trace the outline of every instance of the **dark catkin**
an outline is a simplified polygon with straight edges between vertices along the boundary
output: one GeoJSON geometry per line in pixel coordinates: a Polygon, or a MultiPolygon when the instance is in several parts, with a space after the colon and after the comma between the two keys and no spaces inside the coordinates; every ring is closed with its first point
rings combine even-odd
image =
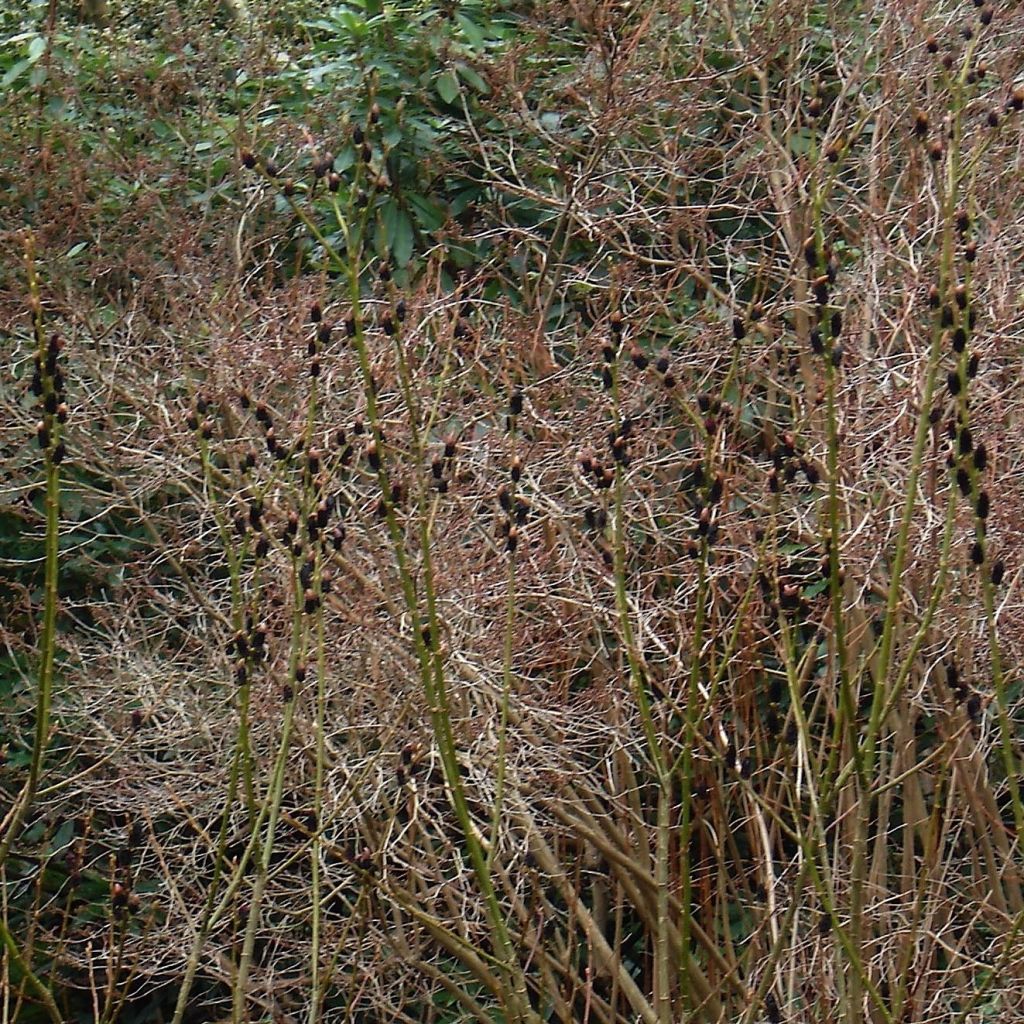
{"type": "Polygon", "coordinates": [[[977,353],[973,353],[970,357],[966,371],[967,378],[972,380],[976,378],[980,365],[980,355],[977,353]]]}
{"type": "Polygon", "coordinates": [[[964,284],[956,285],[954,292],[954,297],[957,307],[962,310],[966,308],[968,301],[968,294],[966,286],[964,284]]]}
{"type": "Polygon", "coordinates": [[[63,441],[59,441],[54,447],[51,453],[51,461],[54,466],[59,466],[64,460],[66,453],[66,448],[63,441]]]}
{"type": "Polygon", "coordinates": [[[521,414],[523,409],[523,396],[521,392],[517,390],[512,393],[509,401],[508,412],[510,416],[517,416],[521,414]]]}
{"type": "Polygon", "coordinates": [[[241,151],[240,157],[242,165],[250,171],[256,167],[257,160],[255,155],[252,151],[245,149],[241,151]]]}
{"type": "Polygon", "coordinates": [[[307,588],[304,593],[304,611],[307,615],[315,613],[319,605],[319,598],[313,589],[307,588]]]}
{"type": "Polygon", "coordinates": [[[978,496],[975,510],[978,518],[984,520],[988,518],[990,511],[990,500],[987,491],[981,491],[978,496]]]}
{"type": "Polygon", "coordinates": [[[647,357],[639,347],[633,345],[630,350],[630,358],[634,366],[639,370],[644,370],[648,365],[648,361],[647,357]]]}
{"type": "Polygon", "coordinates": [[[926,112],[919,110],[914,114],[914,125],[913,129],[914,133],[920,140],[927,136],[929,128],[929,118],[926,112]]]}
{"type": "Polygon", "coordinates": [[[265,557],[269,550],[269,540],[265,535],[261,535],[257,540],[255,547],[255,554],[257,558],[261,559],[265,557]]]}
{"type": "Polygon", "coordinates": [[[993,564],[991,572],[991,581],[994,586],[999,586],[1003,581],[1005,573],[1005,565],[1002,559],[999,559],[993,564]]]}
{"type": "Polygon", "coordinates": [[[970,719],[975,723],[979,719],[981,711],[981,700],[979,694],[972,694],[967,700],[965,709],[970,719]]]}
{"type": "Polygon", "coordinates": [[[510,553],[514,552],[518,546],[519,532],[516,526],[509,524],[508,527],[506,537],[506,550],[510,553]]]}
{"type": "Polygon", "coordinates": [[[774,467],[768,472],[768,482],[769,490],[773,493],[778,493],[780,489],[780,484],[778,470],[774,467]]]}
{"type": "Polygon", "coordinates": [[[929,417],[929,423],[933,426],[937,425],[943,412],[939,406],[935,406],[930,410],[929,417]]]}
{"type": "Polygon", "coordinates": [[[616,358],[616,349],[611,343],[607,342],[602,346],[602,357],[605,362],[610,364],[614,362],[616,358]]]}
{"type": "Polygon", "coordinates": [[[988,111],[986,119],[987,123],[990,128],[998,128],[1000,123],[1000,113],[998,109],[993,108],[988,111]]]}
{"type": "Polygon", "coordinates": [[[844,354],[844,350],[842,344],[835,344],[832,349],[831,356],[831,362],[834,367],[838,368],[841,366],[844,354]]]}
{"type": "Polygon", "coordinates": [[[947,304],[942,307],[940,323],[943,328],[951,327],[954,322],[954,315],[952,307],[947,304]]]}
{"type": "Polygon", "coordinates": [[[973,447],[973,440],[971,432],[969,428],[965,426],[960,429],[958,437],[958,445],[960,455],[965,456],[971,454],[973,447]]]}
{"type": "Polygon", "coordinates": [[[445,459],[449,460],[453,459],[456,453],[457,445],[457,440],[454,435],[450,435],[444,439],[444,455],[445,459]]]}
{"type": "Polygon", "coordinates": [[[806,262],[810,268],[815,268],[819,263],[819,259],[816,241],[814,236],[809,236],[804,242],[803,249],[806,262]]]}
{"type": "Polygon", "coordinates": [[[832,314],[830,322],[831,333],[833,338],[838,338],[842,331],[843,321],[841,312],[837,311],[832,314]]]}
{"type": "Polygon", "coordinates": [[[972,546],[970,552],[970,558],[973,564],[980,565],[984,563],[984,549],[982,543],[979,541],[975,541],[972,546]]]}
{"type": "Polygon", "coordinates": [[[523,464],[521,457],[517,454],[513,456],[510,465],[510,476],[513,482],[518,483],[521,479],[523,464]]]}
{"type": "Polygon", "coordinates": [[[369,466],[375,472],[379,471],[381,464],[379,449],[375,440],[371,440],[367,446],[366,453],[369,466]]]}
{"type": "Polygon", "coordinates": [[[818,328],[813,328],[810,333],[810,344],[813,353],[819,355],[824,354],[824,344],[821,332],[818,328]]]}
{"type": "Polygon", "coordinates": [[[929,287],[928,296],[928,306],[933,309],[938,309],[941,303],[941,296],[940,291],[937,285],[934,284],[929,287]]]}
{"type": "Polygon", "coordinates": [[[662,382],[664,387],[669,390],[674,389],[676,382],[676,380],[673,374],[670,372],[665,374],[662,382]]]}
{"type": "Polygon", "coordinates": [[[966,469],[962,468],[957,469],[956,477],[957,485],[962,495],[965,497],[969,496],[971,489],[971,485],[970,476],[966,469]]]}
{"type": "Polygon", "coordinates": [[[929,159],[935,162],[941,161],[944,155],[944,148],[943,143],[939,140],[934,140],[929,147],[928,153],[929,159]]]}
{"type": "Polygon", "coordinates": [[[720,473],[716,475],[708,493],[708,503],[713,506],[719,502],[723,496],[724,486],[724,476],[720,473]]]}
{"type": "Polygon", "coordinates": [[[1024,86],[1015,86],[1012,90],[1007,100],[1007,108],[1019,113],[1024,107],[1024,86]]]}
{"type": "Polygon", "coordinates": [[[744,339],[747,333],[746,326],[742,318],[738,317],[734,317],[732,323],[733,340],[739,341],[744,339]]]}
{"type": "Polygon", "coordinates": [[[824,306],[828,304],[830,292],[830,282],[828,274],[824,274],[815,279],[812,285],[816,301],[819,306],[824,306]]]}
{"type": "Polygon", "coordinates": [[[930,35],[926,41],[926,49],[931,54],[936,54],[939,49],[939,43],[935,35],[930,35]]]}
{"type": "Polygon", "coordinates": [[[994,11],[991,5],[986,5],[980,10],[979,19],[981,25],[986,26],[990,25],[994,16],[994,11]]]}
{"type": "Polygon", "coordinates": [[[964,255],[965,261],[970,264],[976,262],[977,252],[977,241],[971,240],[965,245],[964,255]]]}
{"type": "Polygon", "coordinates": [[[668,372],[669,366],[669,359],[667,353],[661,353],[658,357],[655,363],[655,368],[659,373],[664,374],[668,372]]]}
{"type": "Polygon", "coordinates": [[[612,390],[614,383],[614,379],[610,367],[604,366],[601,373],[602,381],[602,385],[605,390],[612,390]]]}
{"type": "Polygon", "coordinates": [[[947,387],[951,395],[955,396],[959,395],[962,389],[962,382],[959,373],[955,371],[950,371],[947,376],[947,387]]]}
{"type": "Polygon", "coordinates": [[[988,455],[986,446],[980,442],[974,450],[973,457],[974,468],[979,472],[983,472],[986,468],[988,464],[988,455]]]}
{"type": "Polygon", "coordinates": [[[809,484],[813,486],[817,485],[820,479],[820,475],[818,470],[813,463],[805,462],[802,468],[809,484]]]}
{"type": "Polygon", "coordinates": [[[500,507],[506,512],[510,511],[512,506],[511,497],[508,486],[502,482],[497,489],[496,494],[500,507]]]}
{"type": "Polygon", "coordinates": [[[965,350],[967,342],[967,333],[964,327],[959,327],[953,332],[952,339],[952,348],[955,353],[960,354],[965,350]]]}

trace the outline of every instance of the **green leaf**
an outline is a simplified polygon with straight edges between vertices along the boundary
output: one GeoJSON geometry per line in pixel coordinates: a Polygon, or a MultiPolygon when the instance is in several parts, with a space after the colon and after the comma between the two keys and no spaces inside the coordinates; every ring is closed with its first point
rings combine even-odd
{"type": "Polygon", "coordinates": [[[457,75],[452,71],[447,71],[437,78],[435,85],[436,91],[442,100],[447,104],[453,104],[456,98],[459,94],[460,89],[457,75]]]}
{"type": "Polygon", "coordinates": [[[477,92],[483,94],[487,94],[491,91],[485,80],[472,68],[464,64],[459,64],[458,69],[459,75],[477,92]]]}
{"type": "Polygon", "coordinates": [[[443,208],[429,198],[416,194],[407,195],[408,203],[413,209],[421,226],[425,231],[432,232],[441,228],[445,222],[446,218],[443,208]]]}
{"type": "Polygon", "coordinates": [[[0,81],[0,89],[5,89],[9,87],[31,66],[32,62],[27,58],[18,61],[8,69],[8,71],[0,81]]]}
{"type": "Polygon", "coordinates": [[[389,199],[381,209],[381,222],[386,246],[390,251],[395,264],[400,267],[405,266],[411,257],[413,248],[413,225],[408,215],[394,199],[389,199]]]}
{"type": "Polygon", "coordinates": [[[456,19],[466,39],[470,46],[477,50],[483,50],[486,44],[483,33],[478,25],[463,14],[458,12],[456,19]]]}

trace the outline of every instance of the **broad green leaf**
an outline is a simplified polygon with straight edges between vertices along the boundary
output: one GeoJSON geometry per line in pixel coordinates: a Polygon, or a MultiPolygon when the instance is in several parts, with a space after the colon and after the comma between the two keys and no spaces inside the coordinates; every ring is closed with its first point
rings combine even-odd
{"type": "Polygon", "coordinates": [[[447,104],[453,104],[459,93],[459,85],[458,78],[454,71],[447,71],[437,78],[435,85],[436,91],[442,100],[447,104]]]}
{"type": "Polygon", "coordinates": [[[31,66],[32,62],[27,58],[18,61],[8,69],[8,71],[0,81],[0,89],[5,89],[9,87],[31,66]]]}
{"type": "Polygon", "coordinates": [[[466,39],[470,46],[479,51],[484,49],[486,44],[483,33],[478,25],[462,13],[457,13],[456,19],[466,39]]]}
{"type": "Polygon", "coordinates": [[[458,70],[461,77],[477,92],[485,95],[489,93],[490,89],[487,83],[474,69],[464,64],[460,64],[458,70]]]}

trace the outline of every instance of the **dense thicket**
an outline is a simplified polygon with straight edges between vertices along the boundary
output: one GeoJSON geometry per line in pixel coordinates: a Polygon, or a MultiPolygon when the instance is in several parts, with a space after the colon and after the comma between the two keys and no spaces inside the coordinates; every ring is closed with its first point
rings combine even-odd
{"type": "Polygon", "coordinates": [[[1022,1005],[1020,569],[1022,144],[1024,14],[1013,4],[485,0],[213,5],[112,0],[79,8],[54,2],[3,13],[0,306],[5,354],[0,427],[0,929],[5,1020],[252,1021],[975,1022],[1017,1019],[1022,1005]]]}

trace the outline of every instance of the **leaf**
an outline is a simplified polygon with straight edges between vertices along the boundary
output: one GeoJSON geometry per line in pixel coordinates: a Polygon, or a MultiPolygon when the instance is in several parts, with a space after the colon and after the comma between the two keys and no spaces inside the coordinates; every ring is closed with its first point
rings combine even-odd
{"type": "Polygon", "coordinates": [[[457,13],[456,19],[466,39],[470,46],[477,50],[483,50],[486,44],[483,34],[479,26],[462,13],[457,13]]]}
{"type": "Polygon", "coordinates": [[[476,91],[481,94],[489,94],[490,88],[484,79],[472,68],[464,64],[460,64],[458,68],[459,73],[464,80],[476,91]]]}
{"type": "Polygon", "coordinates": [[[0,81],[0,89],[5,89],[9,87],[31,66],[32,62],[28,59],[23,59],[18,61],[8,69],[8,71],[0,81]]]}
{"type": "Polygon", "coordinates": [[[400,207],[393,199],[389,199],[381,209],[381,226],[384,232],[384,244],[390,251],[396,266],[405,266],[413,255],[413,223],[409,218],[409,214],[400,207]]]}
{"type": "Polygon", "coordinates": [[[447,71],[437,78],[435,85],[436,91],[442,100],[447,104],[452,105],[459,94],[460,89],[457,75],[452,71],[447,71]]]}
{"type": "Polygon", "coordinates": [[[446,218],[443,208],[429,198],[416,194],[407,195],[408,204],[413,208],[421,227],[426,231],[432,232],[441,228],[445,222],[446,218]]]}

